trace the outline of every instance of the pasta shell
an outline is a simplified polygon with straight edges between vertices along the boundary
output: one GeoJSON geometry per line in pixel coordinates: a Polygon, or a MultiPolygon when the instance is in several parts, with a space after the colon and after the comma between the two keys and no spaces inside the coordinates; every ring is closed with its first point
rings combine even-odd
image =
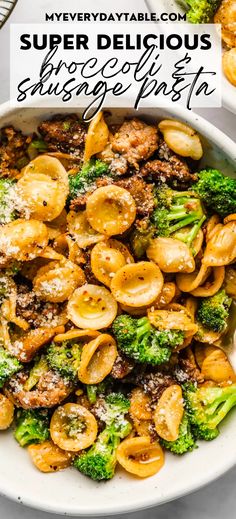
{"type": "Polygon", "coordinates": [[[185,273],[193,272],[195,268],[195,262],[192,254],[188,246],[179,240],[172,238],[165,238],[159,237],[152,240],[150,245],[147,249],[146,253],[148,258],[156,263],[160,268],[163,272],[170,273],[187,272],[185,273]]]}
{"type": "Polygon", "coordinates": [[[0,430],[5,430],[9,428],[13,421],[14,415],[14,406],[12,402],[7,397],[2,394],[0,394],[0,430]]]}
{"type": "Polygon", "coordinates": [[[236,221],[231,221],[222,227],[219,232],[214,234],[212,238],[208,241],[202,261],[203,265],[211,267],[214,266],[220,266],[227,265],[235,260],[236,256],[236,221]]]}
{"type": "Polygon", "coordinates": [[[126,264],[125,257],[118,249],[112,248],[106,242],[102,242],[95,245],[92,250],[91,255],[91,265],[92,271],[97,279],[106,286],[110,287],[112,279],[117,271],[126,264]]]}
{"type": "Polygon", "coordinates": [[[160,330],[181,330],[187,333],[192,335],[196,333],[199,327],[188,317],[186,313],[182,311],[178,312],[177,311],[161,310],[154,310],[150,309],[148,312],[148,317],[151,323],[155,327],[160,330]]]}
{"type": "Polygon", "coordinates": [[[182,388],[178,385],[173,385],[165,389],[158,401],[156,408],[154,412],[154,421],[156,430],[159,436],[165,440],[169,441],[173,441],[177,440],[179,434],[179,430],[180,424],[182,420],[184,409],[182,393],[182,388]]]}
{"type": "Polygon", "coordinates": [[[142,478],[149,477],[157,473],[161,469],[164,464],[164,454],[160,445],[154,442],[152,443],[149,436],[140,437],[128,438],[122,441],[118,447],[117,452],[117,459],[120,465],[128,472],[142,478]]]}
{"type": "Polygon", "coordinates": [[[206,380],[211,380],[217,383],[228,382],[226,381],[236,382],[236,375],[231,366],[228,360],[226,354],[221,350],[215,347],[215,351],[206,356],[206,357],[203,361],[201,369],[202,374],[206,380]]]}
{"type": "Polygon", "coordinates": [[[77,452],[88,447],[93,444],[96,438],[98,429],[96,420],[93,414],[89,412],[86,408],[78,404],[72,403],[66,403],[55,410],[51,419],[50,430],[51,437],[54,443],[61,449],[66,451],[77,452]]]}
{"type": "Polygon", "coordinates": [[[68,316],[73,323],[80,328],[96,330],[108,327],[112,323],[116,316],[117,312],[117,303],[113,296],[106,288],[91,284],[87,284],[75,290],[68,303],[68,316]]]}
{"type": "Polygon", "coordinates": [[[86,211],[87,218],[92,228],[96,231],[107,236],[111,236],[121,234],[130,228],[135,219],[136,213],[136,207],[134,199],[128,191],[121,187],[113,185],[108,185],[97,189],[87,198],[86,211]]]}
{"type": "Polygon", "coordinates": [[[82,249],[101,241],[105,239],[105,236],[96,232],[90,225],[87,219],[86,211],[77,212],[71,211],[67,215],[68,228],[69,232],[73,237],[78,244],[82,249]]]}
{"type": "Polygon", "coordinates": [[[41,253],[43,249],[47,246],[49,237],[47,228],[45,224],[37,220],[32,219],[30,220],[17,219],[5,225],[0,227],[0,252],[9,258],[13,258],[19,261],[25,261],[33,259],[41,253]]]}
{"type": "Polygon", "coordinates": [[[98,153],[102,152],[108,143],[109,139],[109,130],[107,125],[104,119],[102,112],[99,112],[91,122],[89,126],[87,134],[85,143],[84,162],[86,162],[94,155],[98,153]]]}
{"type": "Polygon", "coordinates": [[[97,384],[101,382],[112,370],[113,365],[117,356],[117,350],[115,340],[110,335],[106,334],[101,334],[96,338],[83,346],[82,352],[81,359],[78,372],[78,377],[81,382],[85,384],[97,384]]]}
{"type": "Polygon", "coordinates": [[[186,124],[179,121],[173,120],[163,120],[158,124],[159,129],[163,134],[165,141],[171,150],[180,155],[186,157],[190,157],[195,160],[199,160],[203,156],[203,151],[201,143],[199,136],[195,130],[186,124]]]}
{"type": "Polygon", "coordinates": [[[151,304],[157,298],[161,291],[163,286],[163,276],[158,266],[151,262],[142,261],[142,262],[126,265],[117,271],[112,280],[111,285],[111,291],[116,300],[122,304],[134,307],[142,307],[151,304]]]}
{"type": "Polygon", "coordinates": [[[57,262],[51,262],[47,265],[39,269],[36,276],[33,281],[34,291],[41,300],[58,303],[63,302],[69,299],[77,287],[83,285],[86,280],[83,270],[78,266],[68,260],[63,263],[57,262]]]}
{"type": "Polygon", "coordinates": [[[62,470],[70,466],[72,461],[72,454],[68,452],[62,450],[56,445],[51,441],[46,441],[39,444],[33,444],[28,447],[28,451],[31,459],[33,463],[37,469],[44,473],[56,472],[57,471],[62,470]]]}

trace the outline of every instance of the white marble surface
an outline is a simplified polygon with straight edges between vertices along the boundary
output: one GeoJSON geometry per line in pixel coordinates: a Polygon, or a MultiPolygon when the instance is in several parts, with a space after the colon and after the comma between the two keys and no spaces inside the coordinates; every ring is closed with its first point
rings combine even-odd
{"type": "MultiPolygon", "coordinates": [[[[230,519],[235,516],[236,467],[223,477],[198,492],[157,508],[118,517],[137,519],[153,519],[157,517],[161,519],[230,519]]],[[[111,10],[111,3],[107,0],[64,0],[18,0],[18,3],[10,19],[0,32],[0,47],[1,51],[0,66],[0,103],[9,100],[9,22],[44,22],[44,11],[84,11],[99,10],[103,11],[111,10]]],[[[9,501],[5,498],[0,497],[0,519],[47,519],[56,517],[39,511],[34,511],[23,506],[9,501]]],[[[223,109],[197,110],[200,114],[235,140],[236,136],[236,120],[235,116],[223,109]]],[[[115,8],[121,12],[128,11],[142,11],[144,7],[144,0],[119,0],[119,5],[115,8]]]]}

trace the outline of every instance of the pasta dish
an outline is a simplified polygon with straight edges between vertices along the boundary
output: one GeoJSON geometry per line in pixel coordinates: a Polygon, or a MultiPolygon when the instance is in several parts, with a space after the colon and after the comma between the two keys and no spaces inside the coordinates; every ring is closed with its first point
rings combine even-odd
{"type": "Polygon", "coordinates": [[[236,404],[236,374],[221,346],[232,323],[232,311],[236,294],[236,180],[209,166],[202,170],[200,161],[204,153],[200,136],[189,126],[177,120],[167,119],[153,125],[135,117],[116,125],[109,122],[109,113],[99,112],[88,126],[75,114],[59,115],[40,123],[37,134],[26,135],[11,126],[2,128],[0,135],[0,431],[11,429],[16,441],[26,449],[34,465],[42,472],[52,472],[72,466],[87,477],[97,481],[112,479],[118,466],[141,479],[158,473],[164,465],[166,450],[177,456],[185,455],[197,447],[199,440],[212,441],[220,434],[221,423],[236,404]]]}

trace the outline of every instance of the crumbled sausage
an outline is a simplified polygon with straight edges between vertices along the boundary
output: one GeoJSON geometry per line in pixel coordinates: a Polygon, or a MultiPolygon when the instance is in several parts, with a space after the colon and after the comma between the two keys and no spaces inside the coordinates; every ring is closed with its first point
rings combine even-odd
{"type": "Polygon", "coordinates": [[[48,371],[40,377],[40,379],[35,389],[28,391],[24,391],[24,384],[27,379],[27,373],[21,371],[10,379],[4,388],[4,392],[16,405],[25,409],[32,409],[44,407],[45,408],[50,408],[59,404],[68,397],[72,390],[72,384],[53,371],[48,371]]]}
{"type": "Polygon", "coordinates": [[[111,372],[111,376],[116,379],[122,379],[128,375],[133,369],[134,365],[130,360],[120,353],[119,353],[116,359],[111,372]]]}
{"type": "Polygon", "coordinates": [[[156,127],[149,125],[138,119],[132,119],[124,122],[112,140],[111,147],[114,152],[124,157],[130,166],[136,169],[139,169],[139,162],[146,160],[153,155],[158,146],[158,136],[156,127]]]}
{"type": "Polygon", "coordinates": [[[58,151],[70,153],[82,157],[84,150],[86,131],[85,125],[79,121],[78,117],[74,114],[62,117],[58,115],[49,120],[44,121],[39,125],[38,130],[47,144],[49,151],[58,151]]]}
{"type": "Polygon", "coordinates": [[[21,131],[15,130],[12,126],[1,128],[0,137],[0,177],[6,176],[13,178],[17,177],[19,173],[19,170],[29,162],[29,158],[27,156],[27,149],[32,139],[32,136],[24,136],[21,131]]]}
{"type": "Polygon", "coordinates": [[[166,388],[176,383],[173,377],[170,375],[161,371],[151,372],[152,373],[142,374],[136,378],[136,384],[142,387],[145,393],[149,395],[151,399],[151,405],[155,405],[155,404],[162,394],[166,388]]]}
{"type": "Polygon", "coordinates": [[[131,177],[117,181],[115,184],[128,190],[135,200],[137,215],[146,216],[152,213],[155,205],[155,202],[153,192],[153,187],[151,184],[147,184],[143,179],[136,175],[131,177]]]}

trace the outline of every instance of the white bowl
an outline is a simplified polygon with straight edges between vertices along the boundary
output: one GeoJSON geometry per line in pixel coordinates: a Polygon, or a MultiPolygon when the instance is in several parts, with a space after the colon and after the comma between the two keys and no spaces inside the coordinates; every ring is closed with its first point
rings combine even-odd
{"type": "MultiPolygon", "coordinates": [[[[184,13],[184,11],[180,5],[179,6],[176,0],[145,0],[146,5],[148,9],[152,12],[157,12],[158,14],[165,13],[184,13]]],[[[227,79],[222,70],[222,103],[225,108],[235,114],[236,114],[236,87],[231,84],[227,79]]]]}
{"type": "MultiPolygon", "coordinates": [[[[167,453],[165,466],[156,476],[143,480],[132,477],[119,470],[114,479],[105,483],[94,483],[74,469],[68,469],[64,471],[52,474],[42,474],[31,464],[26,450],[20,448],[12,436],[12,432],[1,433],[0,450],[0,491],[3,495],[32,507],[55,513],[80,516],[115,514],[128,512],[153,506],[172,500],[193,491],[217,478],[233,466],[236,462],[236,444],[235,440],[236,420],[236,413],[232,414],[222,428],[222,432],[217,439],[209,443],[203,442],[194,452],[179,458],[167,453]]],[[[205,151],[205,163],[219,168],[226,173],[235,175],[236,152],[234,143],[225,135],[202,118],[182,108],[163,109],[149,108],[141,109],[138,113],[131,109],[111,109],[112,117],[116,121],[126,116],[138,116],[154,122],[165,117],[175,117],[190,124],[202,134],[205,151]]],[[[30,108],[12,109],[6,104],[0,107],[0,126],[11,124],[27,132],[36,130],[38,122],[54,113],[77,110],[51,110],[30,108]]]]}

